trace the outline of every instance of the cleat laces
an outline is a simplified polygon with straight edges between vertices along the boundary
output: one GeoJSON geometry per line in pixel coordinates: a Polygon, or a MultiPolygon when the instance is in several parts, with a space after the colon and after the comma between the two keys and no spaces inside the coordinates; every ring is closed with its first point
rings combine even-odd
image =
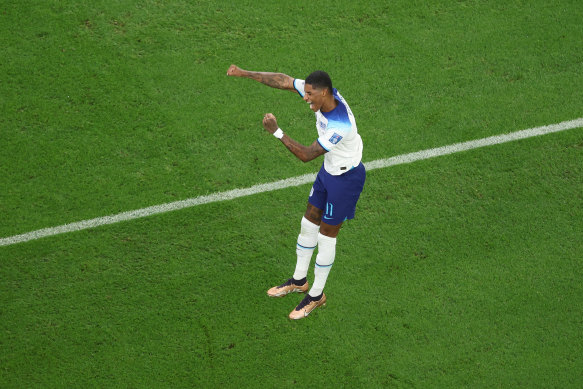
{"type": "Polygon", "coordinates": [[[291,285],[299,287],[303,286],[305,283],[301,285],[294,283],[294,279],[292,278],[291,278],[282,284],[278,286],[278,288],[282,288],[287,286],[291,286],[291,285]]]}
{"type": "Polygon", "coordinates": [[[287,281],[282,284],[277,287],[280,288],[281,288],[292,285],[293,284],[292,280],[293,282],[292,278],[288,279],[287,281]]]}
{"type": "Polygon", "coordinates": [[[308,295],[307,294],[304,298],[296,308],[296,311],[300,311],[302,309],[311,302],[312,302],[311,297],[308,295]]]}

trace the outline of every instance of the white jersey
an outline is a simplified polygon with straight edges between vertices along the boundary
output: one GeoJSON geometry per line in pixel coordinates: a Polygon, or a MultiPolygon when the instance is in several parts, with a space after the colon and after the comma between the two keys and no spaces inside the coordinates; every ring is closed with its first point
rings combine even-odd
{"type": "MultiPolygon", "coordinates": [[[[359,165],[362,158],[363,142],[357,130],[355,118],[350,108],[338,91],[334,87],[333,92],[333,96],[339,103],[336,108],[329,112],[322,112],[318,110],[315,115],[316,117],[316,126],[318,134],[318,142],[327,152],[324,157],[324,167],[327,172],[332,175],[339,175],[344,173],[359,165]]],[[[294,87],[303,98],[305,94],[305,80],[295,79],[293,83],[294,87]]]]}

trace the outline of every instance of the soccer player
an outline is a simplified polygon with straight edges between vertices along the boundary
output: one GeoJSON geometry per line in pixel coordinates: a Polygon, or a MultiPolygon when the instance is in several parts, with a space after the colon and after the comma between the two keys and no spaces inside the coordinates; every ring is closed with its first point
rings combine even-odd
{"type": "Polygon", "coordinates": [[[294,92],[299,94],[315,114],[318,137],[311,145],[305,146],[292,139],[280,129],[273,114],[267,113],[263,119],[263,127],[277,138],[301,161],[308,162],[324,154],[324,161],[310,192],[306,211],[301,221],[301,226],[296,248],[297,260],[294,275],[285,282],[268,290],[267,294],[272,297],[281,297],[293,292],[308,293],[296,308],[288,315],[292,319],[300,319],[309,315],[315,308],[325,305],[326,297],[323,290],[335,257],[336,240],[343,222],[354,217],[356,204],[363,189],[366,174],[364,166],[361,162],[363,145],[352,111],[340,93],[332,86],[332,82],[328,74],[322,71],[314,71],[305,80],[296,79],[281,73],[247,71],[231,64],[226,75],[252,79],[271,87],[294,92]],[[307,280],[307,274],[315,247],[319,247],[314,272],[314,283],[310,289],[307,280]]]}

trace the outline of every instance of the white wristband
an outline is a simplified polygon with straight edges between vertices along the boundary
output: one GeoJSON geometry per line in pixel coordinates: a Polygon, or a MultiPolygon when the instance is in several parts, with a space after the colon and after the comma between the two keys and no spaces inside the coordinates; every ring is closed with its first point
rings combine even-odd
{"type": "Polygon", "coordinates": [[[282,130],[280,129],[282,128],[278,128],[273,134],[273,136],[274,136],[279,139],[283,139],[282,138],[284,134],[282,130]]]}

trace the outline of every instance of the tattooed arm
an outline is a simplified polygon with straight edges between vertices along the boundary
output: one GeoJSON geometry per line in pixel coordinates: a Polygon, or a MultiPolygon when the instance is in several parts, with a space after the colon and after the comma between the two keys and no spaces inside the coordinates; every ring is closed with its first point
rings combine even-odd
{"type": "Polygon", "coordinates": [[[308,162],[326,153],[326,150],[319,144],[317,140],[313,142],[310,146],[305,146],[296,141],[291,138],[286,134],[284,134],[281,141],[286,147],[292,153],[299,159],[303,162],[308,162]]]}
{"type": "MultiPolygon", "coordinates": [[[[292,153],[303,162],[308,162],[326,153],[326,151],[316,139],[310,146],[303,145],[288,136],[285,133],[280,140],[286,147],[292,153]]],[[[269,113],[264,116],[263,125],[266,131],[272,134],[279,128],[275,116],[269,113]]]]}
{"type": "Polygon", "coordinates": [[[293,84],[294,78],[282,73],[261,72],[249,71],[242,69],[235,65],[231,65],[227,72],[227,76],[232,76],[252,79],[273,88],[292,91],[292,92],[296,92],[293,84]]]}

